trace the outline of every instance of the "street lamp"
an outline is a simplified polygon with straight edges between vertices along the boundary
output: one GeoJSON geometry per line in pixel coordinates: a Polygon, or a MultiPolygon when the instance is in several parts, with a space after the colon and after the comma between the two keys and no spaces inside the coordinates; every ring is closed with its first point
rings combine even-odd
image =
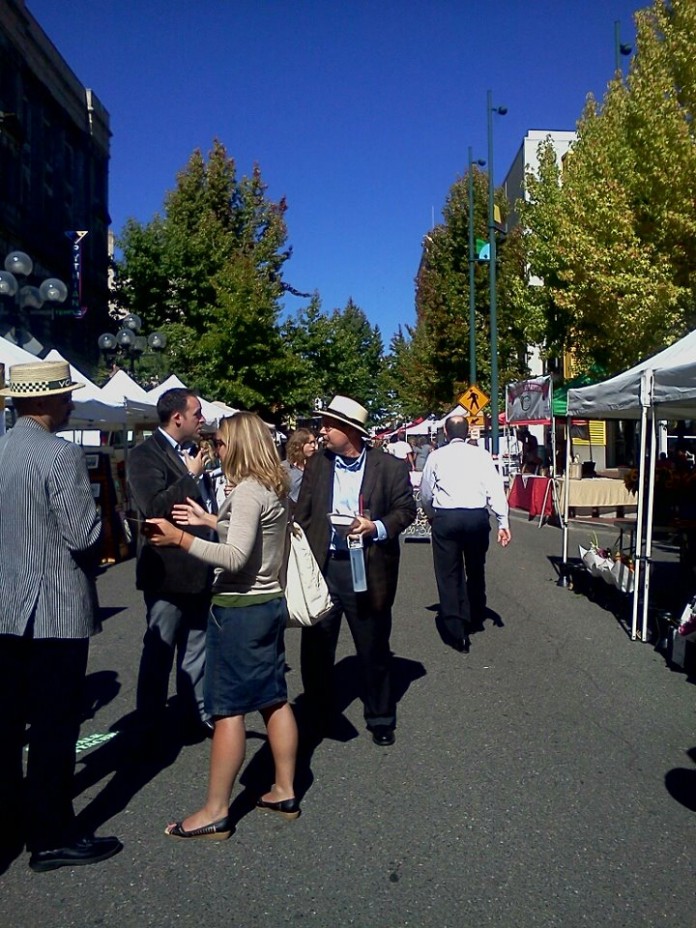
{"type": "Polygon", "coordinates": [[[632,46],[621,42],[620,33],[620,21],[614,21],[614,38],[615,60],[615,71],[622,71],[621,56],[628,57],[632,51],[632,46]]]}
{"type": "Polygon", "coordinates": [[[6,256],[4,263],[5,270],[0,271],[0,296],[9,297],[12,301],[10,308],[5,310],[0,303],[0,314],[8,315],[10,324],[7,330],[3,333],[5,338],[34,354],[38,354],[44,348],[29,330],[29,318],[30,314],[55,317],[55,307],[43,309],[44,303],[63,303],[69,294],[66,286],[59,278],[47,278],[38,287],[27,284],[20,285],[18,278],[29,278],[32,274],[34,267],[31,257],[26,253],[19,251],[13,251],[6,256]]]}
{"type": "Polygon", "coordinates": [[[474,233],[474,196],[473,173],[474,163],[481,167],[485,166],[485,161],[481,159],[473,161],[472,146],[468,147],[468,175],[469,245],[469,383],[472,387],[476,382],[477,377],[476,360],[476,328],[475,305],[475,265],[476,259],[474,233]]]}
{"type": "Polygon", "coordinates": [[[119,353],[129,360],[131,377],[135,375],[135,363],[149,347],[152,351],[160,351],[165,349],[167,342],[166,335],[157,331],[147,336],[141,335],[142,321],[137,314],[129,314],[122,321],[122,326],[116,334],[106,333],[99,336],[97,343],[106,360],[112,362],[119,353]]]}
{"type": "Polygon", "coordinates": [[[488,227],[489,235],[490,309],[491,376],[491,378],[492,453],[497,456],[499,448],[498,397],[498,346],[496,292],[496,237],[494,203],[494,186],[493,125],[493,112],[503,116],[507,113],[507,108],[503,106],[494,107],[492,101],[492,91],[488,89],[487,96],[488,171],[489,178],[488,227]]]}

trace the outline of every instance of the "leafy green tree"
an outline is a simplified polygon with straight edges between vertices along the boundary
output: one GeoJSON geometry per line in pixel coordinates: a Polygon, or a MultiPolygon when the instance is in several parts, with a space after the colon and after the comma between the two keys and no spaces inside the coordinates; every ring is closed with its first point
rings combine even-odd
{"type": "Polygon", "coordinates": [[[696,92],[696,63],[692,52],[696,23],[696,4],[691,0],[656,0],[651,7],[636,14],[637,47],[626,84],[616,77],[610,84],[600,108],[591,97],[578,124],[578,139],[561,172],[545,150],[538,179],[528,178],[530,201],[521,211],[530,273],[543,279],[543,288],[529,288],[527,306],[544,317],[544,340],[549,354],[572,350],[582,373],[600,367],[611,373],[622,370],[673,341],[696,324],[694,305],[696,278],[696,154],[693,117],[696,92]]]}
{"type": "Polygon", "coordinates": [[[286,247],[285,201],[270,202],[258,166],[249,177],[237,178],[235,164],[217,139],[206,161],[197,150],[177,178],[176,188],[166,195],[163,213],[145,225],[129,219],[119,240],[122,256],[117,263],[117,298],[121,307],[140,315],[148,332],[158,327],[168,335],[171,367],[186,382],[209,397],[278,417],[295,406],[298,364],[280,336],[279,323],[282,296],[289,287],[283,282],[283,268],[291,253],[286,247]]]}
{"type": "Polygon", "coordinates": [[[564,285],[564,268],[560,230],[563,207],[561,184],[561,172],[552,143],[548,138],[540,144],[538,152],[538,174],[528,172],[526,178],[526,198],[517,204],[528,272],[527,283],[521,294],[527,317],[531,321],[528,343],[543,347],[545,359],[561,357],[568,347],[572,313],[566,311],[555,301],[556,294],[564,285]]]}
{"type": "Polygon", "coordinates": [[[389,350],[385,357],[382,372],[382,393],[385,399],[385,420],[408,421],[424,413],[424,407],[420,398],[420,391],[418,383],[418,360],[413,347],[412,329],[408,326],[406,336],[400,325],[391,340],[389,350]]]}
{"type": "Polygon", "coordinates": [[[298,382],[306,410],[313,410],[315,398],[327,404],[335,394],[347,395],[364,404],[369,409],[373,423],[383,416],[387,399],[384,395],[383,366],[383,344],[379,328],[370,324],[364,312],[350,299],[344,308],[327,313],[322,311],[320,299],[316,294],[308,306],[283,325],[283,334],[287,348],[300,361],[301,371],[298,382]]]}
{"type": "MultiPolygon", "coordinates": [[[[469,242],[468,174],[456,181],[450,189],[443,210],[443,223],[425,235],[421,261],[416,281],[416,325],[407,332],[410,338],[408,350],[401,346],[401,360],[395,362],[406,387],[405,400],[411,410],[418,404],[421,412],[439,411],[451,405],[456,396],[468,385],[469,369],[469,242]]],[[[498,294],[499,366],[502,384],[507,379],[516,379],[527,369],[522,335],[524,323],[521,317],[524,307],[519,295],[525,269],[519,236],[507,241],[501,238],[498,247],[498,294]]],[[[478,260],[475,266],[476,344],[477,380],[484,390],[490,390],[490,327],[489,264],[478,260]]],[[[485,241],[488,237],[488,176],[474,167],[474,237],[485,241]]],[[[507,208],[502,191],[496,191],[496,201],[504,218],[507,208]]]]}

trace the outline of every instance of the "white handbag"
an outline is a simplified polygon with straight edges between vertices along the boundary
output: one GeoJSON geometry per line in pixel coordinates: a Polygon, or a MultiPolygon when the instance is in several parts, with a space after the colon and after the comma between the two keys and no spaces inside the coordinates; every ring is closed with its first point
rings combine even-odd
{"type": "Polygon", "coordinates": [[[285,591],[288,613],[288,627],[305,627],[313,625],[327,615],[332,607],[332,603],[328,588],[302,528],[296,522],[291,522],[289,529],[289,548],[285,591]]]}

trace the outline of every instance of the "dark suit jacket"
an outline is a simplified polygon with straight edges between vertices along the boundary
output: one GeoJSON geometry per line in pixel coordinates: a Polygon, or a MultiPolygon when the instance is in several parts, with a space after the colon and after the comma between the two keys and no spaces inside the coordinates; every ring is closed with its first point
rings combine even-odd
{"type": "MultiPolygon", "coordinates": [[[[134,448],[127,460],[127,479],[131,498],[141,519],[160,517],[171,519],[172,507],[190,497],[202,504],[199,481],[191,477],[185,465],[171,445],[157,430],[152,436],[134,448]]],[[[201,593],[209,590],[213,573],[208,565],[178,548],[155,548],[139,532],[136,577],[137,588],[150,593],[170,594],[201,593]]],[[[210,534],[208,529],[185,529],[209,540],[210,534]]]]}
{"type": "MultiPolygon", "coordinates": [[[[372,609],[379,610],[391,607],[396,593],[400,552],[398,535],[416,519],[416,508],[406,463],[377,450],[368,450],[361,487],[364,509],[369,511],[371,520],[382,520],[389,536],[384,542],[366,543],[365,549],[369,604],[372,609]]],[[[335,455],[327,451],[314,454],[307,463],[294,515],[295,519],[304,529],[313,552],[322,570],[326,568],[331,534],[327,514],[332,511],[335,455]]]]}

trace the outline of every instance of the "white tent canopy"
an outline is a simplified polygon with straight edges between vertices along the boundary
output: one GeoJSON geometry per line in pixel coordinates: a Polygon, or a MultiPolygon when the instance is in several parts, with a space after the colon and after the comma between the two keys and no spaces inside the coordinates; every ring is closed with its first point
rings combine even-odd
{"type": "Polygon", "coordinates": [[[435,429],[435,422],[434,418],[428,418],[417,424],[406,427],[405,432],[407,437],[412,436],[422,436],[429,435],[431,431],[435,429]]]}
{"type": "Polygon", "coordinates": [[[123,370],[118,370],[100,390],[100,399],[110,405],[117,406],[123,406],[127,410],[129,423],[140,424],[148,423],[153,424],[157,422],[157,416],[156,407],[148,396],[147,392],[141,387],[123,370]]]}
{"type": "MultiPolygon", "coordinates": [[[[643,479],[639,481],[636,544],[636,556],[632,617],[632,637],[637,638],[637,619],[640,576],[643,569],[643,606],[642,639],[646,640],[650,579],[650,564],[652,549],[652,525],[654,494],[654,464],[657,450],[656,441],[657,419],[696,418],[696,329],[662,351],[625,372],[602,383],[568,391],[567,416],[600,419],[641,419],[639,470],[643,479]]],[[[563,562],[567,561],[568,502],[569,480],[565,482],[563,562]]],[[[567,447],[567,464],[569,460],[570,441],[567,447]]]]}
{"type": "MultiPolygon", "coordinates": [[[[104,401],[100,388],[78,369],[71,364],[69,364],[72,379],[76,382],[84,385],[83,389],[75,392],[74,399],[77,402],[84,402],[87,400],[97,400],[103,403],[104,401]]],[[[56,349],[52,349],[48,354],[44,360],[49,361],[59,361],[67,363],[65,358],[56,349]]]]}
{"type": "MultiPolygon", "coordinates": [[[[75,409],[71,416],[71,429],[97,429],[107,427],[123,428],[127,420],[127,411],[123,405],[118,406],[105,402],[98,387],[77,369],[70,365],[71,375],[74,381],[85,384],[85,388],[74,391],[73,398],[75,409]]],[[[5,339],[0,337],[0,362],[6,366],[6,378],[11,365],[23,363],[42,363],[40,359],[5,339]]],[[[58,351],[52,350],[45,360],[54,361],[65,361],[58,351]]]]}
{"type": "Polygon", "coordinates": [[[625,372],[601,383],[568,391],[568,415],[576,418],[615,419],[640,419],[642,405],[654,407],[656,417],[674,419],[696,417],[696,329],[669,347],[625,372]],[[641,400],[641,384],[644,379],[650,395],[643,397],[645,404],[641,400]],[[652,371],[652,384],[646,381],[644,372],[652,371]]]}
{"type": "Polygon", "coordinates": [[[5,373],[6,379],[9,372],[9,367],[15,364],[26,363],[36,363],[39,359],[34,355],[9,341],[4,337],[0,337],[0,363],[5,365],[5,373]]]}
{"type": "Polygon", "coordinates": [[[123,405],[129,400],[151,406],[151,401],[146,391],[135,382],[122,368],[114,374],[101,389],[101,400],[123,405]]]}

